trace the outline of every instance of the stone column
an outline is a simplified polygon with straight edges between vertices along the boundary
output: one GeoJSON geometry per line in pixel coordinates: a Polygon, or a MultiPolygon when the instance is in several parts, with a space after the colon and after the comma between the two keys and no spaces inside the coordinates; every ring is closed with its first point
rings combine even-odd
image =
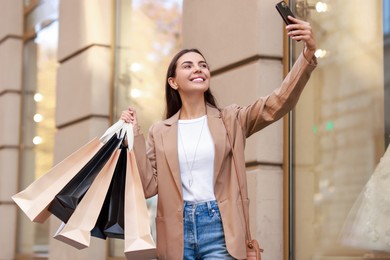
{"type": "MultiPolygon", "coordinates": [[[[183,29],[184,47],[191,48],[197,48],[202,51],[211,67],[212,75],[211,88],[217,99],[219,107],[234,103],[241,105],[248,105],[258,97],[270,94],[275,88],[279,87],[283,77],[283,24],[274,6],[276,1],[266,0],[212,0],[184,0],[183,29]]],[[[264,258],[269,259],[283,259],[283,119],[275,123],[249,138],[246,146],[247,174],[251,202],[250,210],[251,228],[253,237],[257,238],[265,249],[264,258]]]]}
{"type": "Polygon", "coordinates": [[[22,83],[22,63],[23,33],[23,0],[0,0],[0,101],[0,217],[0,259],[9,260],[14,259],[15,255],[15,246],[17,219],[17,207],[12,201],[11,196],[17,192],[19,155],[18,154],[20,135],[21,95],[22,83]]]}
{"type": "MultiPolygon", "coordinates": [[[[59,65],[57,83],[57,95],[56,122],[57,131],[55,143],[55,164],[95,137],[100,137],[109,126],[111,77],[111,50],[113,23],[113,1],[101,0],[67,0],[60,2],[58,59],[59,65]]],[[[90,248],[78,250],[54,239],[50,239],[49,259],[57,260],[80,259],[106,259],[106,241],[92,238],[90,248]]],[[[51,235],[55,232],[61,223],[56,218],[51,217],[51,235]]]]}

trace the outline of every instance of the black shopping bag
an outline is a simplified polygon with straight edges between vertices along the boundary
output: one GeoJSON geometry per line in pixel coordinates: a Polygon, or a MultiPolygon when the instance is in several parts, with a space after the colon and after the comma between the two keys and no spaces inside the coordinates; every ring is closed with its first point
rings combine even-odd
{"type": "Polygon", "coordinates": [[[91,231],[91,235],[98,238],[105,239],[108,237],[122,239],[124,239],[124,193],[126,173],[127,155],[127,148],[123,146],[121,148],[121,153],[118,160],[111,183],[97,221],[95,227],[91,231]]]}
{"type": "Polygon", "coordinates": [[[124,239],[124,208],[125,190],[126,172],[127,156],[127,152],[128,152],[126,147],[122,147],[120,156],[118,160],[117,164],[112,181],[112,189],[110,195],[109,207],[108,214],[108,218],[104,230],[105,236],[113,238],[124,239]]]}
{"type": "Polygon", "coordinates": [[[104,233],[104,229],[108,220],[108,216],[110,199],[111,195],[112,187],[112,181],[111,181],[109,189],[107,192],[104,202],[97,220],[95,226],[91,231],[91,236],[93,236],[102,239],[106,239],[107,235],[104,233]]]}
{"type": "Polygon", "coordinates": [[[119,146],[119,145],[122,140],[115,133],[103,146],[96,154],[72,179],[62,190],[58,193],[50,204],[48,210],[57,217],[64,222],[67,223],[77,206],[91,185],[93,181],[113,153],[119,146]]]}

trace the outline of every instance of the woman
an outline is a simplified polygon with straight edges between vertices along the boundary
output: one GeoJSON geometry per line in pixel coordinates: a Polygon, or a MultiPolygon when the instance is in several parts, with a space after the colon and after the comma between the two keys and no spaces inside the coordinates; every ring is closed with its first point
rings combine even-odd
{"type": "Polygon", "coordinates": [[[122,112],[121,119],[134,124],[135,133],[134,148],[146,197],[151,197],[158,194],[157,214],[156,219],[158,259],[246,259],[245,232],[241,200],[229,142],[227,138],[226,129],[232,139],[239,173],[242,181],[244,207],[248,212],[249,203],[246,183],[244,149],[246,138],[279,119],[294,107],[316,64],[314,53],[316,49],[316,43],[309,23],[290,17],[295,24],[285,26],[291,38],[305,43],[305,48],[289,74],[278,89],[268,96],[259,98],[253,103],[245,107],[234,105],[218,109],[209,88],[210,72],[206,61],[202,54],[196,49],[183,50],[174,57],[168,69],[166,81],[166,120],[155,123],[150,129],[146,145],[143,135],[139,134],[136,113],[132,108],[122,112]]]}

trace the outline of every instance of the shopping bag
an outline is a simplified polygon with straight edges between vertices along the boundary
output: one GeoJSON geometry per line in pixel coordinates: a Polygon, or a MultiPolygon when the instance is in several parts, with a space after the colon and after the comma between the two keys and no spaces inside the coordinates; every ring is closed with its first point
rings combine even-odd
{"type": "Polygon", "coordinates": [[[24,213],[29,217],[31,221],[42,223],[51,215],[47,208],[50,203],[58,192],[72,179],[103,145],[97,138],[96,138],[91,141],[76,151],[59,163],[38,179],[32,183],[24,190],[12,196],[12,198],[24,213]]]}
{"type": "Polygon", "coordinates": [[[84,197],[80,202],[66,224],[60,228],[59,232],[53,237],[56,239],[66,243],[78,249],[82,249],[89,246],[91,237],[91,231],[95,225],[102,207],[114,173],[117,166],[118,159],[121,153],[118,148],[112,155],[96,177],[84,197]]]}
{"type": "MultiPolygon", "coordinates": [[[[104,232],[104,230],[108,220],[108,216],[110,205],[110,200],[112,191],[113,181],[111,181],[110,187],[108,191],[100,213],[97,221],[94,228],[91,231],[91,236],[93,236],[101,239],[105,239],[108,237],[107,236],[104,232]]],[[[129,126],[125,124],[123,120],[119,120],[118,122],[114,124],[111,128],[115,129],[114,130],[114,131],[123,125],[127,127],[128,128],[129,126]]],[[[100,140],[101,142],[105,142],[107,141],[107,137],[105,136],[109,136],[113,131],[112,129],[108,129],[105,134],[100,140]]],[[[132,146],[133,141],[133,137],[130,141],[132,146]]],[[[128,136],[128,135],[125,136],[129,143],[128,136]]],[[[114,175],[115,177],[115,172],[114,175]]]]}
{"type": "MultiPolygon", "coordinates": [[[[125,190],[125,245],[124,252],[127,259],[151,259],[156,258],[156,247],[153,239],[151,235],[149,220],[149,215],[143,190],[133,150],[127,153],[127,172],[125,190]]],[[[129,150],[133,148],[129,146],[129,150]]]]}
{"type": "Polygon", "coordinates": [[[110,199],[112,188],[112,180],[109,189],[107,193],[102,207],[94,228],[91,231],[91,236],[102,239],[106,239],[108,237],[107,236],[104,232],[105,227],[108,220],[108,216],[110,199]]]}
{"type": "Polygon", "coordinates": [[[109,195],[109,202],[107,222],[104,229],[104,234],[108,237],[122,239],[124,239],[124,211],[125,189],[126,172],[127,158],[127,150],[125,146],[121,150],[121,154],[117,164],[112,182],[111,193],[107,195],[109,195]]]}
{"type": "Polygon", "coordinates": [[[118,133],[122,128],[124,124],[124,120],[120,120],[108,129],[106,131],[99,140],[96,138],[83,146],[52,168],[41,177],[29,185],[27,188],[12,196],[12,198],[24,213],[34,222],[43,223],[51,214],[48,210],[48,206],[59,191],[82,169],[113,135],[118,133]]]}
{"type": "Polygon", "coordinates": [[[48,210],[62,221],[66,223],[89,188],[96,177],[113,153],[118,147],[122,140],[117,135],[113,135],[108,141],[93,157],[65,186],[55,197],[49,206],[48,210]]]}

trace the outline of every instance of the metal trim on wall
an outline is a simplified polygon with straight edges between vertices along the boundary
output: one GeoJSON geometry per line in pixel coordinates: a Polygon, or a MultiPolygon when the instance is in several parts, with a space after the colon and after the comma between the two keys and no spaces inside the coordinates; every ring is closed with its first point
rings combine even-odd
{"type": "MultiPolygon", "coordinates": [[[[293,140],[294,130],[294,112],[290,111],[284,118],[283,123],[283,175],[283,245],[283,260],[294,260],[294,195],[293,190],[294,180],[293,176],[294,148],[293,140]]],[[[283,76],[285,77],[290,70],[293,64],[293,47],[291,39],[287,35],[284,29],[284,23],[283,25],[283,76]]],[[[292,1],[286,1],[294,12],[292,5],[296,2],[292,1]]]]}

